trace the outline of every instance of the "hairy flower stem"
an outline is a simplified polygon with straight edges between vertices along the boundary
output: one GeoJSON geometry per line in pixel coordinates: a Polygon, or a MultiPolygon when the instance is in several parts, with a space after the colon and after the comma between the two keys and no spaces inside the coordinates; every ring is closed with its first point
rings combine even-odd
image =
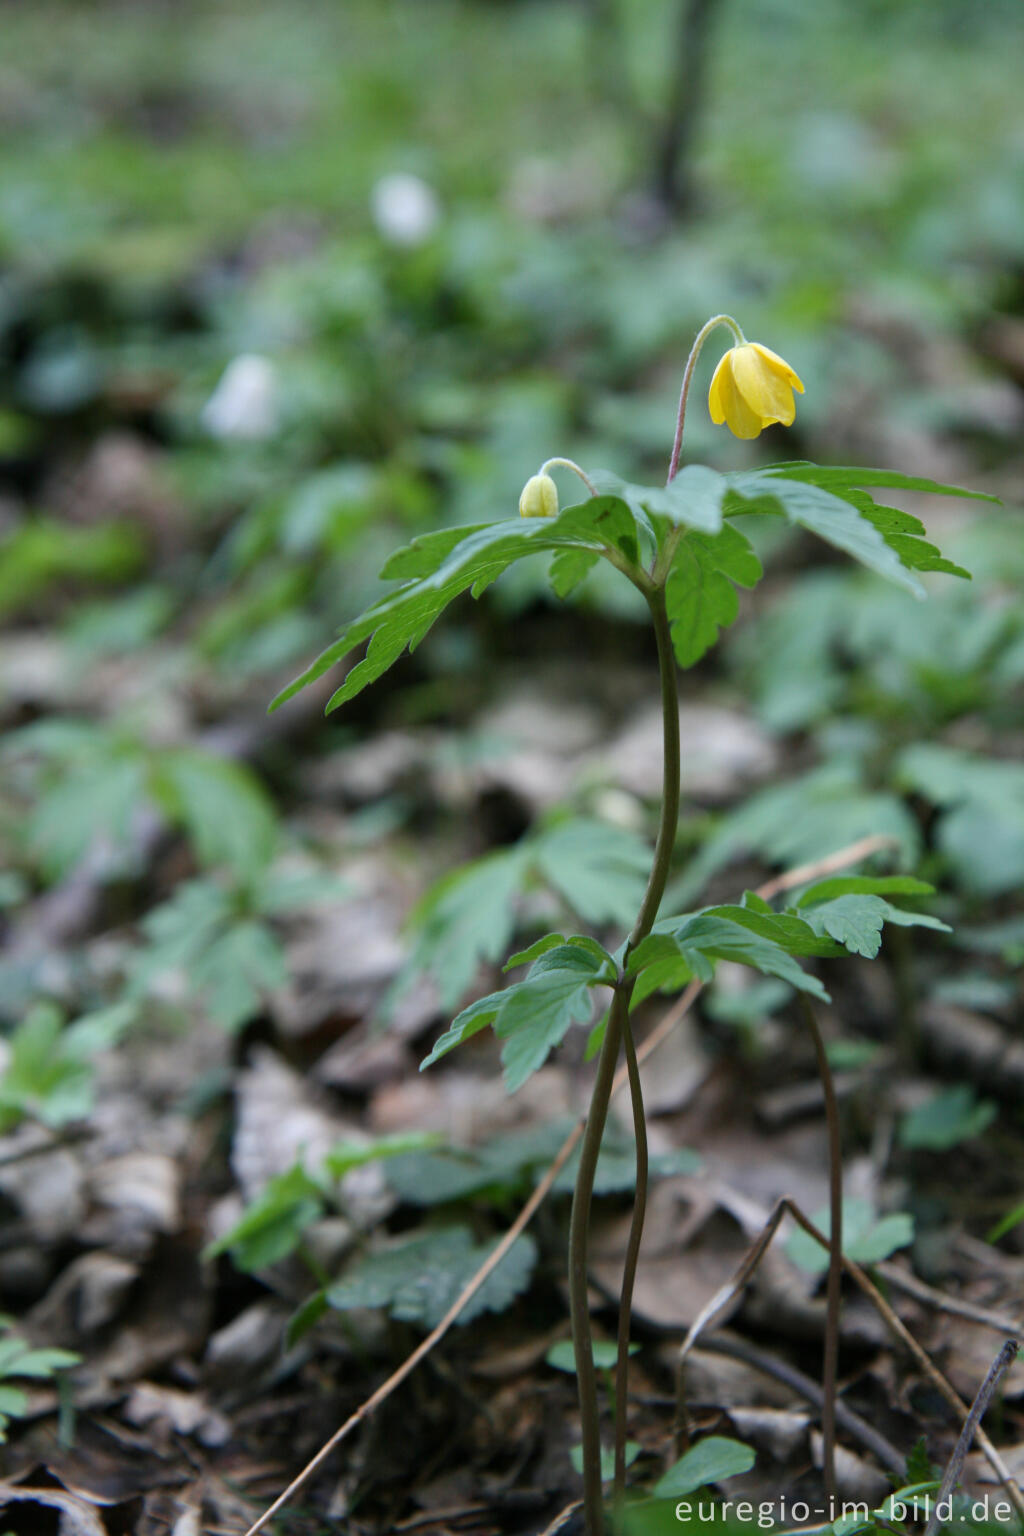
{"type": "MultiPolygon", "coordinates": [[[[664,780],[660,823],[650,876],[638,917],[625,947],[622,974],[614,990],[583,1138],[570,1220],[569,1255],[570,1310],[581,1417],[585,1529],[588,1536],[604,1536],[599,1416],[588,1299],[587,1269],[590,1213],[596,1169],[621,1045],[629,1026],[626,968],[630,954],[651,931],[666,885],[678,827],[681,765],[676,669],[663,586],[644,590],[651,610],[657,644],[663,711],[664,780]]],[[[637,1125],[637,1178],[636,1201],[621,1295],[616,1384],[615,1468],[617,1492],[624,1482],[629,1323],[633,1285],[646,1197],[646,1138],[638,1071],[630,1034],[627,1052],[637,1125]]]]}
{"type": "Polygon", "coordinates": [[[722,314],[710,318],[697,334],[685,368],[679,402],[675,434],[667,479],[668,485],[678,472],[688,395],[694,371],[704,343],[711,331],[719,325],[725,325],[732,331],[735,345],[744,345],[745,337],[737,322],[730,316],[722,314]]]}
{"type": "Polygon", "coordinates": [[[835,1461],[836,1455],[836,1398],[842,1269],[842,1171],[839,1109],[831,1070],[815,1012],[806,994],[800,993],[801,1006],[813,1041],[825,1101],[829,1150],[830,1230],[822,1388],[823,1471],[826,1499],[830,1507],[835,1505],[837,1494],[835,1461]]]}

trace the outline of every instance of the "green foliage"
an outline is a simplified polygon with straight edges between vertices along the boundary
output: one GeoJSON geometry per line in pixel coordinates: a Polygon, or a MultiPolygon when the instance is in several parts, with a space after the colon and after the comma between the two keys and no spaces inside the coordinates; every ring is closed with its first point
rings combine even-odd
{"type": "Polygon", "coordinates": [[[96,725],[84,720],[65,718],[47,721],[10,734],[4,746],[5,757],[21,771],[28,766],[35,774],[35,803],[27,819],[23,835],[30,853],[54,880],[70,871],[103,836],[123,848],[141,807],[155,805],[188,836],[202,865],[229,868],[239,879],[252,880],[273,855],[278,833],[272,802],[255,774],[243,765],[195,748],[152,749],[127,727],[96,725]]]}
{"type": "MultiPolygon", "coordinates": [[[[545,1355],[545,1362],[558,1370],[571,1374],[576,1374],[576,1368],[574,1347],[571,1339],[559,1341],[548,1349],[545,1355]]],[[[617,1344],[612,1341],[593,1340],[592,1353],[596,1369],[603,1371],[614,1370],[617,1358],[617,1344]]],[[[639,1344],[630,1344],[627,1351],[631,1355],[638,1353],[640,1348],[639,1344]]]]}
{"type": "MultiPolygon", "coordinates": [[[[386,1308],[394,1318],[429,1329],[436,1326],[493,1250],[494,1244],[476,1245],[468,1228],[452,1226],[424,1232],[373,1251],[350,1267],[344,1276],[324,1291],[329,1307],[343,1311],[359,1308],[386,1308]]],[[[457,1322],[463,1327],[485,1312],[502,1312],[527,1288],[536,1260],[536,1246],[529,1236],[520,1236],[460,1313],[457,1322]]]]}
{"type": "Polygon", "coordinates": [[[51,1003],[41,1002],[33,1006],[10,1038],[6,1064],[0,1078],[0,1131],[8,1129],[28,1115],[53,1129],[88,1116],[93,1104],[93,1079],[91,1059],[98,1051],[113,1047],[133,1022],[134,1008],[126,1002],[90,1015],[85,1015],[66,1027],[61,1010],[51,1003]]]}
{"type": "Polygon", "coordinates": [[[707,1486],[748,1471],[755,1465],[755,1454],[749,1447],[735,1440],[720,1436],[707,1436],[693,1446],[659,1479],[653,1491],[656,1498],[678,1499],[707,1486]]]}
{"type": "Polygon", "coordinates": [[[0,545],[0,617],[8,617],[34,604],[60,582],[118,583],[133,575],[141,563],[144,550],[137,531],[130,524],[109,522],[90,527],[71,527],[56,519],[40,518],[25,522],[0,545]]]}
{"type": "Polygon", "coordinates": [[[726,526],[715,537],[692,535],[678,544],[666,585],[666,598],[675,653],[681,667],[691,667],[718,640],[720,630],[735,622],[739,606],[734,584],[753,587],[762,575],[761,563],[745,536],[732,526],[726,526]]]}
{"type": "Polygon", "coordinates": [[[572,1024],[589,1022],[593,1010],[592,987],[611,985],[616,975],[615,963],[607,952],[592,953],[593,940],[570,941],[545,951],[533,964],[526,978],[499,993],[491,994],[462,1010],[421,1065],[422,1070],[491,1023],[503,1045],[502,1054],[507,1090],[514,1093],[545,1061],[551,1049],[559,1044],[572,1024]]]}
{"type": "MultiPolygon", "coordinates": [[[[869,1201],[851,1199],[843,1201],[843,1253],[857,1264],[871,1265],[884,1260],[900,1248],[910,1244],[914,1237],[914,1221],[909,1214],[900,1212],[878,1217],[869,1201]]],[[[815,1274],[823,1273],[828,1265],[828,1250],[802,1229],[796,1229],[786,1242],[786,1252],[790,1259],[801,1268],[815,1274]]],[[[830,1233],[831,1223],[828,1209],[824,1208],[811,1214],[811,1219],[827,1239],[830,1233]]]]}
{"type": "Polygon", "coordinates": [[[968,1084],[960,1084],[939,1093],[903,1116],[899,1128],[899,1140],[904,1147],[934,1151],[945,1151],[980,1136],[996,1118],[998,1108],[991,1100],[979,1100],[975,1090],[968,1084]]]}
{"type": "MultiPolygon", "coordinates": [[[[614,1477],[615,1455],[613,1448],[601,1446],[601,1477],[603,1482],[608,1482],[614,1477]]],[[[626,1468],[630,1467],[640,1454],[641,1448],[638,1442],[627,1440],[624,1446],[626,1468]]],[[[575,1470],[582,1475],[583,1469],[583,1447],[580,1445],[570,1448],[570,1459],[575,1470]]]]}
{"type": "Polygon", "coordinates": [[[582,816],[558,822],[527,835],[516,846],[494,852],[443,877],[424,896],[409,920],[416,942],[395,988],[398,995],[424,972],[436,981],[444,1007],[453,1006],[464,994],[482,961],[496,962],[507,951],[517,925],[517,901],[539,881],[553,889],[576,915],[592,923],[631,921],[643,892],[651,855],[646,844],[632,832],[582,816]]]}
{"type": "Polygon", "coordinates": [[[941,808],[935,841],[966,891],[992,897],[1017,888],[1024,879],[1024,766],[937,744],[919,743],[904,751],[897,767],[901,782],[941,808]]]}
{"type": "Polygon", "coordinates": [[[25,1392],[13,1383],[26,1380],[50,1382],[63,1371],[79,1363],[80,1356],[67,1350],[55,1348],[35,1348],[13,1333],[7,1320],[0,1318],[0,1445],[6,1442],[8,1428],[12,1419],[21,1417],[27,1412],[28,1402],[25,1392]]]}

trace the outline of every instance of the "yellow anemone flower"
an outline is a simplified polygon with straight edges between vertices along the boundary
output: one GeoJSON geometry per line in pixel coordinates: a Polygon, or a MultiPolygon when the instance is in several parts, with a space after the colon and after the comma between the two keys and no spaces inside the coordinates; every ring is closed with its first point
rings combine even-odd
{"type": "Polygon", "coordinates": [[[709,391],[709,408],[712,421],[716,424],[725,423],[736,437],[753,440],[766,427],[777,422],[789,427],[795,418],[794,389],[802,394],[805,389],[797,374],[780,356],[759,343],[744,343],[733,347],[723,355],[716,368],[709,391]]]}

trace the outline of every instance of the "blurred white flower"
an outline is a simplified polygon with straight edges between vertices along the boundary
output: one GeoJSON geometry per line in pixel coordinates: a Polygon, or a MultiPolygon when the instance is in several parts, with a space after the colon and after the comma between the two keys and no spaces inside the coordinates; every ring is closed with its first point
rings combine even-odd
{"type": "Polygon", "coordinates": [[[212,394],[202,409],[201,418],[203,425],[212,436],[227,439],[256,440],[268,438],[276,431],[278,423],[278,395],[276,370],[268,358],[257,354],[241,354],[229,363],[212,394]]]}
{"type": "Polygon", "coordinates": [[[382,177],[374,185],[371,196],[372,217],[379,232],[386,240],[396,245],[410,247],[422,244],[434,233],[441,216],[440,204],[434,189],[417,175],[397,171],[382,177]]]}

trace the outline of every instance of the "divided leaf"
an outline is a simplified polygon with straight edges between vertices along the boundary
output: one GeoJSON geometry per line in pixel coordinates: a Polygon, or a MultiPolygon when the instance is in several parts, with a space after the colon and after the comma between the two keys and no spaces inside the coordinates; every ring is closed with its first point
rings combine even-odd
{"type": "MultiPolygon", "coordinates": [[[[370,1253],[325,1291],[326,1301],[332,1309],[386,1308],[394,1318],[428,1328],[435,1327],[491,1252],[495,1244],[474,1245],[469,1229],[458,1226],[429,1231],[370,1253]]],[[[501,1312],[527,1288],[536,1262],[536,1246],[529,1236],[520,1236],[457,1317],[458,1325],[464,1326],[486,1311],[501,1312]]]]}
{"type": "Polygon", "coordinates": [[[737,616],[739,605],[734,583],[746,587],[754,586],[762,574],[761,564],[749,541],[734,527],[726,524],[717,535],[691,534],[678,544],[666,585],[666,598],[674,650],[680,666],[690,667],[715,644],[722,628],[730,626],[737,616]]]}

